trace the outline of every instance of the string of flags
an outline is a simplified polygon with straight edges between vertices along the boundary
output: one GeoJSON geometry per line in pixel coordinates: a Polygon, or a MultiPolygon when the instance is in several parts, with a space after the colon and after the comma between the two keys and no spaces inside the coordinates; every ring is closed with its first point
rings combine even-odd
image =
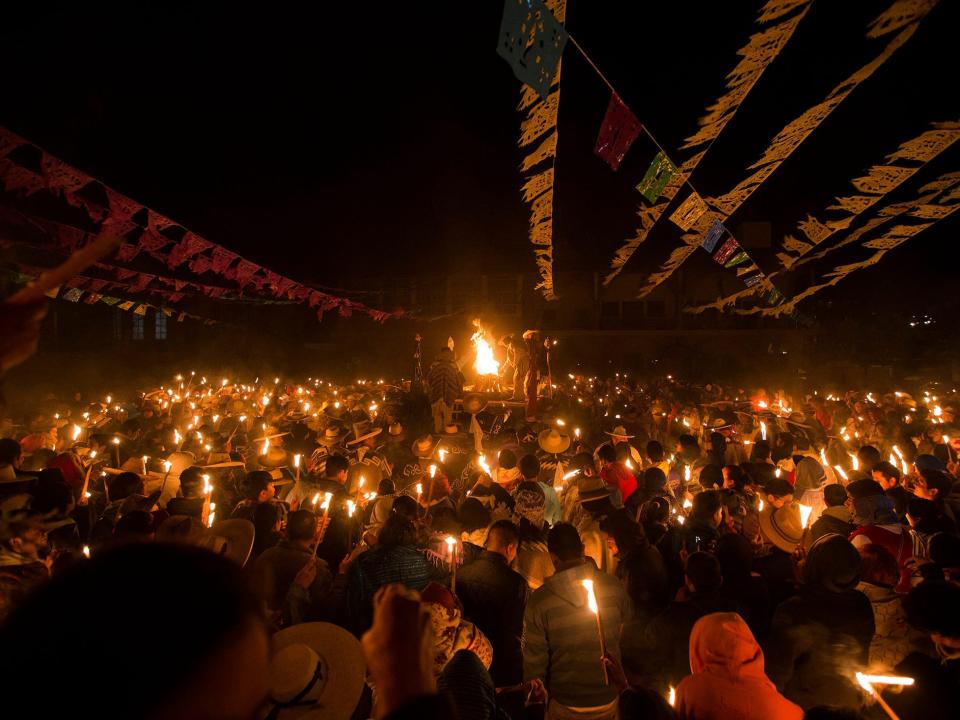
{"type": "MultiPolygon", "coordinates": [[[[594,154],[616,172],[642,131],[658,149],[636,189],[652,205],[665,195],[669,203],[683,185],[689,186],[690,194],[670,216],[671,221],[686,232],[709,210],[705,202],[689,180],[690,171],[682,172],[655,138],[630,109],[582,48],[563,26],[560,18],[554,16],[549,5],[541,0],[505,0],[497,51],[510,65],[516,78],[528,86],[533,97],[521,103],[521,108],[532,105],[520,143],[522,147],[555,128],[559,98],[559,88],[551,94],[551,86],[558,84],[562,54],[568,42],[576,48],[610,89],[610,99],[594,145],[594,154]]],[[[552,284],[552,217],[554,166],[547,171],[528,180],[524,187],[525,200],[532,201],[531,240],[537,248],[538,260],[542,281],[539,286],[549,300],[555,297],[552,284]]],[[[803,4],[803,14],[810,0],[769,0],[764,9],[764,19],[775,19],[803,4]]],[[[555,130],[545,143],[522,163],[524,171],[546,158],[555,159],[557,134],[555,130]]],[[[565,11],[565,2],[552,3],[554,10],[565,11]]],[[[789,29],[791,33],[799,18],[790,19],[789,29]]],[[[740,248],[743,263],[750,257],[740,248]]],[[[783,296],[778,293],[770,296],[779,301],[783,296]]],[[[755,274],[748,274],[747,279],[754,283],[755,274]]],[[[781,28],[777,40],[786,33],[781,28]]],[[[757,268],[751,260],[748,267],[757,268]]]]}
{"type": "MultiPolygon", "coordinates": [[[[636,188],[649,206],[640,208],[641,228],[617,252],[604,283],[610,283],[679,195],[683,199],[667,217],[684,233],[682,246],[674,250],[659,272],[650,275],[639,295],[644,296],[673,274],[700,246],[719,264],[735,272],[747,288],[739,294],[761,295],[771,309],[784,304],[785,297],[723,223],[748,199],[856,87],[866,80],[910,38],[939,0],[895,0],[868,26],[867,37],[877,38],[896,33],[878,55],[843,81],[822,101],[802,114],[778,133],[746,179],[725,195],[713,197],[701,195],[688,179],[760,77],[778,55],[809,10],[812,0],[766,0],[757,19],[764,28],[751,36],[746,46],[737,53],[742,58],[728,77],[726,92],[708,111],[698,132],[689,138],[682,149],[698,149],[679,166],[631,110],[573,36],[562,25],[563,17],[553,17],[547,4],[539,0],[505,0],[498,53],[509,62],[517,78],[528,85],[532,94],[547,102],[551,85],[558,81],[561,56],[567,44],[574,46],[610,90],[610,97],[593,152],[616,173],[642,131],[656,147],[656,152],[636,188]],[[689,191],[684,198],[679,193],[685,186],[689,191]]],[[[556,152],[556,136],[553,132],[552,158],[556,152]]],[[[551,206],[553,174],[549,178],[551,206]]]]}
{"type": "MultiPolygon", "coordinates": [[[[379,322],[406,316],[406,311],[385,312],[352,300],[327,293],[304,285],[261,266],[184,228],[168,218],[108,187],[82,171],[69,165],[8,130],[0,126],[0,183],[5,191],[30,195],[45,191],[62,198],[71,206],[85,210],[90,220],[99,228],[107,225],[124,240],[114,255],[114,263],[132,263],[140,254],[148,255],[168,269],[200,275],[213,274],[230,281],[241,295],[255,293],[307,304],[316,311],[320,320],[326,312],[335,310],[345,318],[355,313],[364,314],[379,322]]],[[[74,229],[58,232],[52,238],[72,253],[96,234],[74,229]]],[[[144,289],[152,289],[161,276],[153,275],[144,289]]]]}
{"type": "MultiPolygon", "coordinates": [[[[136,315],[146,315],[149,310],[160,313],[179,322],[189,319],[200,322],[207,326],[225,324],[220,321],[186,312],[177,310],[168,306],[158,306],[151,303],[132,300],[85,290],[79,287],[71,287],[65,286],[51,289],[45,293],[47,297],[74,303],[82,302],[91,306],[99,302],[122,311],[131,311],[136,315]]],[[[12,282],[18,284],[26,284],[35,280],[38,274],[30,274],[5,268],[0,268],[1,272],[12,282]]]]}

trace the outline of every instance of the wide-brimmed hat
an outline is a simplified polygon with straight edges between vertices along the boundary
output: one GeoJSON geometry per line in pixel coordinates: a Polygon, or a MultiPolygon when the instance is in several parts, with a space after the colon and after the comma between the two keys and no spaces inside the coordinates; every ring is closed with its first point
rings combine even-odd
{"type": "Polygon", "coordinates": [[[459,427],[455,424],[451,423],[444,426],[444,434],[449,435],[453,435],[459,433],[459,427]]]}
{"type": "Polygon", "coordinates": [[[735,417],[727,414],[718,414],[704,423],[704,426],[713,431],[724,429],[733,426],[736,421],[735,417]]]}
{"type": "Polygon", "coordinates": [[[605,433],[611,436],[631,438],[636,436],[628,434],[626,428],[622,425],[618,425],[613,428],[612,431],[605,431],[605,433]]]}
{"type": "Polygon", "coordinates": [[[468,414],[477,414],[481,412],[487,407],[488,401],[487,397],[478,393],[470,393],[465,395],[462,402],[463,411],[468,414]]]}
{"type": "Polygon", "coordinates": [[[416,439],[412,444],[411,449],[414,456],[418,458],[429,458],[433,453],[440,441],[436,439],[431,435],[427,434],[416,439]]]}
{"type": "Polygon", "coordinates": [[[339,407],[336,406],[336,403],[332,403],[323,409],[323,413],[329,417],[336,420],[341,420],[345,418],[349,412],[348,409],[343,402],[339,402],[339,407]]]}
{"type": "Polygon", "coordinates": [[[359,641],[349,632],[333,624],[322,622],[309,622],[295,625],[278,632],[272,638],[273,652],[269,676],[271,708],[269,716],[277,720],[299,718],[303,720],[349,720],[359,701],[364,684],[366,667],[359,641]]]}
{"type": "Polygon", "coordinates": [[[347,429],[337,426],[328,426],[324,431],[323,435],[317,437],[317,441],[319,444],[327,447],[331,447],[341,443],[348,433],[347,429]]]}
{"type": "Polygon", "coordinates": [[[235,562],[242,567],[248,560],[253,546],[255,531],[253,523],[243,519],[228,519],[217,522],[210,528],[205,528],[199,518],[183,515],[173,515],[165,520],[157,530],[157,540],[169,542],[182,542],[206,548],[235,562]]]}
{"type": "Polygon", "coordinates": [[[578,482],[578,498],[581,503],[608,497],[612,494],[612,488],[605,483],[599,476],[581,476],[578,482]]]}
{"type": "Polygon", "coordinates": [[[279,468],[288,465],[288,453],[283,447],[275,446],[269,446],[266,453],[257,455],[257,462],[262,466],[268,468],[279,468]]]}
{"type": "Polygon", "coordinates": [[[403,426],[398,422],[393,422],[388,428],[388,434],[394,439],[399,439],[404,437],[405,433],[403,426]]]}
{"type": "Polygon", "coordinates": [[[353,438],[347,442],[347,445],[353,445],[361,442],[369,438],[379,435],[382,431],[382,427],[373,427],[371,421],[363,421],[361,422],[353,423],[353,438]]]}
{"type": "Polygon", "coordinates": [[[540,432],[538,436],[538,443],[541,449],[550,454],[559,454],[565,452],[571,444],[571,440],[569,435],[563,434],[554,428],[549,428],[540,432]]]}
{"type": "Polygon", "coordinates": [[[760,530],[764,538],[783,551],[792,553],[802,541],[803,531],[799,509],[796,504],[792,503],[776,509],[771,505],[766,505],[759,515],[760,530]]]}

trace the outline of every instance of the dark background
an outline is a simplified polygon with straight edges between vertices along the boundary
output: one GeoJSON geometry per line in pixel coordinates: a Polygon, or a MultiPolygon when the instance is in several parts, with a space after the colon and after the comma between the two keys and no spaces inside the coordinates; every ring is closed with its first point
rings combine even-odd
{"type": "MultiPolygon", "coordinates": [[[[352,276],[446,270],[533,271],[517,149],[519,83],[495,52],[502,2],[468,2],[265,4],[218,3],[26,4],[5,8],[0,47],[4,78],[0,98],[0,123],[142,203],[265,266],[300,280],[333,284],[352,276]]],[[[732,219],[772,221],[775,240],[852,188],[848,182],[934,122],[960,119],[956,47],[960,2],[942,0],[908,43],[847,99],[732,219]]],[[[566,25],[664,147],[675,151],[722,89],[762,2],[625,2],[570,0],[566,25]]],[[[890,3],[818,1],[691,179],[701,194],[723,194],[740,179],[776,132],[879,51],[890,38],[868,40],[865,25],[890,3]]],[[[634,231],[640,198],[634,188],[655,149],[641,136],[617,174],[591,154],[609,91],[570,45],[563,64],[555,226],[556,269],[606,269],[616,247],[634,231]]],[[[879,266],[860,272],[821,296],[847,314],[882,317],[887,306],[934,313],[952,308],[958,221],[956,215],[889,254],[879,266]]],[[[678,235],[666,218],[626,269],[647,274],[665,260],[678,235]]],[[[891,199],[913,196],[918,185],[957,165],[960,154],[955,146],[891,199]]],[[[815,267],[824,271],[852,257],[840,251],[815,267]]],[[[777,267],[770,251],[756,255],[767,272],[777,267]]],[[[710,262],[701,252],[690,263],[710,262]]]]}

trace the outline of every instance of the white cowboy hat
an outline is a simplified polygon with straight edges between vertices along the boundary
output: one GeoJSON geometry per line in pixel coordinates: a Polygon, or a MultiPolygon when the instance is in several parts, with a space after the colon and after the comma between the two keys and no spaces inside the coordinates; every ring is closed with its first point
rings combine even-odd
{"type": "Polygon", "coordinates": [[[628,434],[626,429],[623,425],[619,425],[614,427],[612,431],[606,432],[604,433],[613,437],[620,437],[633,438],[636,436],[628,434]]]}
{"type": "Polygon", "coordinates": [[[348,433],[347,429],[334,426],[327,426],[322,437],[318,437],[317,442],[322,445],[329,447],[335,446],[341,442],[348,433]]]}
{"type": "Polygon", "coordinates": [[[353,430],[354,438],[346,443],[348,446],[357,444],[369,438],[379,435],[382,431],[382,427],[372,427],[368,421],[353,423],[353,430]]]}
{"type": "Polygon", "coordinates": [[[418,458],[429,458],[433,453],[439,443],[439,440],[435,440],[432,435],[428,434],[420,437],[412,444],[411,449],[414,456],[418,458]]]}
{"type": "Polygon", "coordinates": [[[269,675],[271,708],[270,716],[276,720],[349,720],[357,705],[363,688],[366,668],[359,641],[347,631],[333,624],[321,622],[311,622],[298,624],[280,631],[272,637],[273,653],[269,675]]]}
{"type": "Polygon", "coordinates": [[[571,441],[569,435],[562,434],[554,428],[549,428],[542,431],[538,434],[538,443],[540,447],[544,452],[552,454],[559,454],[564,452],[569,448],[571,441]]]}

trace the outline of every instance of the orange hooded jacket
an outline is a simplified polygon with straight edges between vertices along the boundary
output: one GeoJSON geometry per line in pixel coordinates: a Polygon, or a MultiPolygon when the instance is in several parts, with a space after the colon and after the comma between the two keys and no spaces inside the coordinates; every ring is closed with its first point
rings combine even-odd
{"type": "Polygon", "coordinates": [[[689,652],[692,675],[685,678],[677,688],[677,710],[684,720],[728,720],[735,717],[744,720],[802,720],[804,713],[802,709],[782,696],[764,673],[764,657],[762,651],[744,620],[737,613],[713,613],[700,618],[694,626],[690,637],[689,652]]]}

